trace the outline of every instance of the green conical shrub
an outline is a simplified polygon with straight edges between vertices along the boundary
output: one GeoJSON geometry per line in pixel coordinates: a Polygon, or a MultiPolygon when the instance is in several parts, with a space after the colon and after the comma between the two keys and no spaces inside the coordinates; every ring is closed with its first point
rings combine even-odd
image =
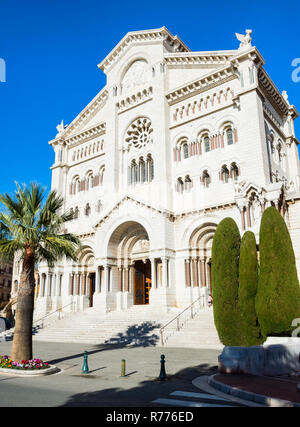
{"type": "Polygon", "coordinates": [[[241,243],[239,265],[239,283],[238,296],[242,322],[241,321],[241,326],[244,344],[242,345],[249,346],[261,345],[264,341],[262,336],[255,309],[255,300],[258,284],[259,270],[256,246],[255,234],[249,231],[244,234],[241,243]]]}
{"type": "Polygon", "coordinates": [[[212,281],[213,301],[214,319],[216,328],[220,339],[223,344],[227,346],[239,346],[243,345],[241,335],[241,318],[238,301],[238,262],[241,240],[238,228],[234,220],[230,218],[225,218],[218,226],[214,236],[212,250],[212,281]]]}
{"type": "Polygon", "coordinates": [[[279,213],[274,207],[270,207],[264,212],[261,223],[260,232],[260,270],[257,295],[255,302],[256,311],[263,336],[276,335],[291,333],[291,324],[294,318],[300,318],[300,291],[293,248],[289,233],[285,222],[279,213]]]}

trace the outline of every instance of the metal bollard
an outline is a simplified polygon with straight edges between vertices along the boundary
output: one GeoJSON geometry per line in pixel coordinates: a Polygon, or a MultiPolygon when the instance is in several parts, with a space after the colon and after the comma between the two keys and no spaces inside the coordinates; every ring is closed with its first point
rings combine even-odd
{"type": "Polygon", "coordinates": [[[84,353],[84,360],[83,364],[82,371],[83,374],[87,374],[89,373],[88,362],[88,354],[86,350],[84,353]]]}
{"type": "Polygon", "coordinates": [[[163,355],[161,355],[161,359],[160,364],[161,362],[161,368],[159,377],[159,381],[166,381],[167,379],[165,368],[165,356],[163,355]]]}
{"type": "Polygon", "coordinates": [[[121,377],[125,377],[126,375],[126,360],[122,359],[121,366],[121,377]]]}

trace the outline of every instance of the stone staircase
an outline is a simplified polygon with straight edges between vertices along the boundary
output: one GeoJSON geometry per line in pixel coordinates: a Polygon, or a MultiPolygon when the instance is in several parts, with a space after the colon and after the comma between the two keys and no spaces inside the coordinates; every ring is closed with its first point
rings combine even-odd
{"type": "Polygon", "coordinates": [[[135,345],[148,346],[159,345],[160,341],[160,327],[175,317],[181,310],[175,308],[166,313],[151,308],[147,306],[135,306],[130,309],[125,311],[115,311],[105,314],[101,314],[93,308],[89,308],[83,312],[75,313],[67,317],[41,329],[37,329],[33,336],[33,340],[38,341],[67,342],[77,342],[91,344],[135,345]]]}
{"type": "MultiPolygon", "coordinates": [[[[171,331],[170,335],[166,337],[165,347],[172,347],[195,348],[217,349],[222,350],[224,347],[220,341],[214,324],[213,309],[206,306],[205,308],[201,309],[193,319],[190,318],[186,323],[184,327],[178,331],[176,329],[176,321],[173,327],[173,331],[171,331]]],[[[168,329],[166,329],[166,336],[168,333],[168,329]]]]}
{"type": "MultiPolygon", "coordinates": [[[[77,342],[91,344],[110,344],[124,346],[138,345],[143,346],[161,346],[160,333],[160,328],[175,318],[178,314],[183,313],[181,309],[173,308],[166,313],[146,306],[135,306],[130,309],[125,311],[116,311],[105,314],[100,314],[95,309],[91,308],[79,313],[75,313],[42,329],[38,329],[32,338],[37,341],[68,342],[77,342]]],[[[164,347],[206,348],[221,349],[224,347],[219,340],[214,324],[212,308],[207,307],[200,310],[194,318],[190,319],[188,315],[185,321],[185,325],[178,332],[176,328],[176,321],[171,323],[164,331],[164,347]]]]}
{"type": "MultiPolygon", "coordinates": [[[[190,310],[186,310],[182,315],[182,309],[172,308],[166,313],[148,306],[134,306],[127,311],[115,311],[105,314],[101,314],[95,308],[90,308],[82,312],[74,313],[69,313],[62,319],[52,319],[50,323],[42,328],[34,328],[33,341],[84,343],[93,345],[102,344],[108,344],[120,346],[161,346],[160,328],[171,322],[164,330],[163,335],[164,347],[201,348],[222,350],[223,346],[220,342],[214,324],[213,309],[207,307],[199,309],[192,320],[190,310]],[[177,331],[177,321],[172,321],[180,314],[181,329],[177,331]]],[[[8,331],[7,335],[11,340],[13,331],[8,331]]]]}

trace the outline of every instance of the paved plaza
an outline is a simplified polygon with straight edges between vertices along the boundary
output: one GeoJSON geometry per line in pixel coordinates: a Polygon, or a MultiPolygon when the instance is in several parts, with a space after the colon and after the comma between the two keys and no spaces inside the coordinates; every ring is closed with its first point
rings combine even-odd
{"type": "MultiPolygon", "coordinates": [[[[34,356],[39,357],[61,369],[60,373],[51,376],[27,377],[19,377],[0,374],[0,407],[38,407],[81,406],[116,407],[192,406],[238,406],[238,404],[206,393],[193,385],[192,381],[196,378],[203,375],[211,375],[217,372],[217,364],[218,350],[209,350],[170,348],[144,347],[122,348],[101,345],[93,346],[77,344],[34,342],[34,356]],[[166,358],[166,371],[168,380],[164,382],[157,381],[160,371],[160,356],[163,352],[166,358]],[[84,350],[88,352],[88,365],[90,373],[86,375],[82,375],[83,357],[84,350]],[[126,359],[126,378],[121,378],[121,360],[126,359]]],[[[0,354],[10,354],[11,342],[1,342],[0,347],[0,354]]]]}

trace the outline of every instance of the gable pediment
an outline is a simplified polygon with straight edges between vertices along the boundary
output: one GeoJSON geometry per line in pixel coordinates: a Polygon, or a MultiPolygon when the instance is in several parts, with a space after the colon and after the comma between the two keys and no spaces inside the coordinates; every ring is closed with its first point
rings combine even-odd
{"type": "Polygon", "coordinates": [[[164,209],[152,207],[149,203],[138,200],[128,196],[123,197],[118,203],[116,203],[114,207],[105,214],[93,227],[94,230],[97,230],[100,226],[111,218],[114,214],[116,212],[124,205],[127,203],[129,203],[135,206],[135,207],[139,207],[144,208],[150,211],[161,215],[173,222],[175,217],[173,213],[171,211],[164,209]]]}
{"type": "Polygon", "coordinates": [[[126,35],[116,46],[104,59],[97,67],[106,73],[115,63],[132,45],[154,43],[161,42],[168,52],[189,52],[190,50],[182,41],[177,35],[173,36],[166,27],[161,27],[163,28],[158,29],[139,31],[132,32],[128,32],[126,35]]]}

